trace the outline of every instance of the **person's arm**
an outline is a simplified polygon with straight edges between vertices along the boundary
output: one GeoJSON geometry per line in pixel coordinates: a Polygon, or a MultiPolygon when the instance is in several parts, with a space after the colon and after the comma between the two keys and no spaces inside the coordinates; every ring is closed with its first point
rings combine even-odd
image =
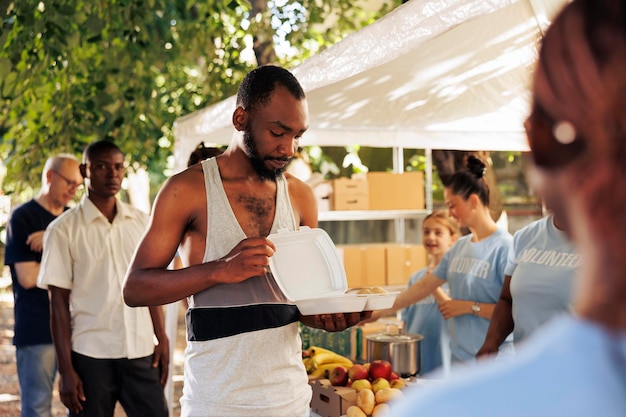
{"type": "Polygon", "coordinates": [[[76,372],[72,364],[71,349],[71,320],[69,304],[70,290],[52,286],[49,286],[51,317],[51,332],[56,353],[59,373],[60,377],[59,384],[60,399],[65,406],[75,414],[79,413],[83,408],[81,401],[84,402],[85,398],[81,379],[76,372]]]}
{"type": "Polygon", "coordinates": [[[415,283],[399,294],[391,308],[383,310],[374,311],[369,318],[362,321],[364,323],[375,321],[383,317],[389,316],[398,311],[423,299],[434,292],[438,288],[446,282],[446,281],[429,272],[423,277],[423,278],[415,283]]]}
{"type": "Polygon", "coordinates": [[[476,355],[478,357],[497,353],[500,345],[504,342],[506,338],[514,329],[514,321],[512,315],[512,297],[510,291],[510,286],[511,276],[506,275],[504,281],[500,296],[493,313],[487,332],[484,343],[478,351],[476,355]]]}
{"type": "Polygon", "coordinates": [[[446,282],[446,281],[429,272],[426,276],[414,284],[398,295],[392,307],[386,311],[387,314],[391,314],[399,310],[415,303],[430,295],[438,288],[446,282]]]}
{"type": "Polygon", "coordinates": [[[440,287],[438,287],[432,294],[437,302],[439,304],[452,300],[450,296],[440,287]]]}
{"type": "MultiPolygon", "coordinates": [[[[16,262],[14,266],[17,274],[17,278],[19,283],[23,288],[28,289],[35,288],[37,284],[37,279],[40,268],[40,263],[36,261],[26,261],[22,262],[16,262]]],[[[41,230],[30,234],[25,242],[33,252],[42,252],[43,246],[43,239],[45,231],[41,230]]]]}
{"type": "Polygon", "coordinates": [[[439,309],[444,319],[448,319],[463,315],[475,315],[489,320],[492,316],[496,304],[492,303],[486,303],[469,300],[450,299],[439,304],[439,309]],[[473,307],[478,304],[479,311],[475,313],[473,307]]]}
{"type": "MultiPolygon", "coordinates": [[[[199,204],[195,204],[189,199],[204,198],[204,193],[199,193],[190,182],[175,176],[166,182],[155,201],[149,227],[137,249],[126,276],[123,288],[124,301],[130,306],[153,306],[171,303],[220,283],[234,283],[243,281],[251,277],[263,275],[275,248],[267,238],[261,237],[249,238],[242,241],[228,254],[221,259],[174,270],[167,269],[184,235],[187,226],[191,224],[199,209],[199,204]]],[[[204,211],[206,206],[202,202],[201,206],[204,211]]]]}
{"type": "Polygon", "coordinates": [[[41,230],[41,231],[34,232],[29,235],[27,239],[26,244],[30,247],[33,252],[38,252],[38,253],[42,252],[43,248],[43,243],[45,230],[41,230]]]}
{"type": "Polygon", "coordinates": [[[153,368],[159,367],[160,373],[160,382],[163,387],[167,382],[169,370],[169,360],[170,356],[169,339],[167,335],[164,322],[163,309],[161,306],[153,306],[149,308],[154,330],[158,343],[155,348],[152,365],[153,368]]]}
{"type": "Polygon", "coordinates": [[[364,312],[348,313],[327,314],[304,316],[300,316],[300,322],[309,327],[325,330],[329,332],[335,332],[344,330],[357,324],[362,321],[367,320],[371,317],[372,313],[371,311],[362,311],[364,312]]]}
{"type": "Polygon", "coordinates": [[[14,265],[16,272],[18,281],[21,286],[26,289],[31,289],[36,287],[38,274],[39,275],[40,263],[35,261],[28,261],[26,262],[16,262],[14,265]]]}
{"type": "Polygon", "coordinates": [[[40,264],[40,258],[39,254],[42,253],[44,230],[32,231],[34,225],[31,218],[34,214],[23,210],[17,210],[11,214],[6,226],[6,241],[5,260],[7,265],[13,264],[17,276],[15,277],[20,285],[26,289],[31,289],[36,287],[40,264]]]}

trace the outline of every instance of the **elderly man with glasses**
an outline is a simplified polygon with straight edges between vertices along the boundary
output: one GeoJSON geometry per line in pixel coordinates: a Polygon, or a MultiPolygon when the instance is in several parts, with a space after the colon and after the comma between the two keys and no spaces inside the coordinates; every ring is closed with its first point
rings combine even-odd
{"type": "Polygon", "coordinates": [[[79,169],[79,162],[73,155],[61,154],[50,157],[45,164],[42,175],[42,187],[37,196],[29,201],[14,208],[11,213],[7,225],[5,264],[10,267],[14,297],[14,343],[16,347],[17,368],[21,397],[21,416],[50,416],[53,384],[56,373],[55,353],[51,338],[49,304],[47,291],[36,287],[42,253],[44,232],[49,223],[66,210],[82,181],[79,169]]]}

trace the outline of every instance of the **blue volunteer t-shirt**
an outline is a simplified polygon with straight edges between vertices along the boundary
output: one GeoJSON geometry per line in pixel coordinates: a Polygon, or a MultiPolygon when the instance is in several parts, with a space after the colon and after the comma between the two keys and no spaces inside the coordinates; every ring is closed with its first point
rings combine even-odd
{"type": "Polygon", "coordinates": [[[26,241],[29,235],[34,232],[45,230],[49,223],[57,217],[49,212],[34,200],[30,200],[14,209],[11,213],[7,225],[7,238],[5,252],[5,264],[10,266],[14,299],[14,345],[22,346],[52,343],[50,328],[50,317],[48,295],[47,291],[39,288],[26,289],[19,284],[14,264],[20,262],[41,262],[42,253],[32,251],[26,241]]]}
{"type": "Polygon", "coordinates": [[[509,260],[504,274],[511,276],[510,292],[513,300],[512,311],[514,323],[514,339],[517,344],[527,337],[539,327],[557,314],[571,311],[571,296],[576,272],[581,263],[580,256],[564,233],[554,226],[553,216],[548,216],[532,223],[515,233],[513,241],[513,249],[509,254],[509,260]]]}
{"type": "Polygon", "coordinates": [[[482,417],[491,416],[522,417],[550,417],[557,416],[580,417],[596,416],[609,417],[622,417],[626,415],[625,377],[623,360],[626,356],[626,331],[610,329],[595,323],[565,315],[552,320],[534,334],[516,353],[516,357],[498,361],[487,361],[479,366],[460,366],[453,378],[445,382],[426,386],[418,385],[404,390],[404,399],[390,404],[393,417],[434,416],[445,416],[482,417]]]}
{"type": "MultiPolygon", "coordinates": [[[[419,374],[424,375],[434,370],[442,367],[444,363],[444,355],[448,355],[446,362],[449,362],[449,351],[448,346],[443,346],[448,344],[448,338],[445,322],[438,308],[438,305],[433,295],[429,296],[409,306],[402,310],[402,319],[405,324],[405,332],[412,334],[419,334],[425,337],[420,343],[421,357],[419,374]]],[[[423,268],[412,275],[409,280],[408,287],[413,285],[425,276],[428,268],[423,268]]],[[[447,289],[447,284],[444,284],[443,289],[447,289]]]]}
{"type": "MultiPolygon", "coordinates": [[[[502,230],[498,229],[487,238],[475,243],[471,241],[472,235],[463,236],[457,242],[444,256],[440,263],[433,272],[435,276],[448,281],[451,298],[459,300],[468,300],[484,303],[494,304],[498,301],[504,281],[504,272],[509,251],[512,246],[512,235],[502,230]]],[[[452,360],[457,361],[473,361],[478,350],[483,344],[490,320],[470,314],[465,314],[447,320],[452,360]]],[[[510,350],[510,342],[505,342],[499,350],[510,350]]]]}

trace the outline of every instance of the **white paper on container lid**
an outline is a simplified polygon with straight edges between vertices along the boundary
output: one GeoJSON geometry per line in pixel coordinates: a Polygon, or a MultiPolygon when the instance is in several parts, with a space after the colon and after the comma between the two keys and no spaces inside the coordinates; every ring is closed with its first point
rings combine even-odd
{"type": "Polygon", "coordinates": [[[276,252],[270,259],[270,268],[277,284],[287,298],[293,301],[331,296],[344,294],[347,289],[347,280],[341,257],[330,237],[323,229],[302,226],[298,231],[280,231],[267,237],[276,245],[276,252]]]}

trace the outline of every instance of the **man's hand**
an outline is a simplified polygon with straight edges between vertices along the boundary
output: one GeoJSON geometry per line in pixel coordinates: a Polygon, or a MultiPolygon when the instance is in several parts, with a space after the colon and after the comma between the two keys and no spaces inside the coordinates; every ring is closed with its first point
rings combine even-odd
{"type": "Polygon", "coordinates": [[[155,346],[155,350],[153,355],[152,368],[159,368],[160,372],[160,382],[162,386],[165,386],[167,382],[169,372],[170,350],[169,345],[169,341],[166,337],[164,341],[159,337],[159,344],[155,346]]]}
{"type": "Polygon", "coordinates": [[[270,258],[275,253],[276,249],[274,245],[269,239],[262,237],[246,238],[238,244],[225,256],[218,261],[224,271],[218,274],[219,282],[228,283],[235,283],[240,282],[252,277],[265,275],[268,267],[270,258]]]}
{"type": "Polygon", "coordinates": [[[335,332],[344,330],[355,325],[363,320],[369,319],[372,313],[371,311],[362,311],[364,312],[347,313],[325,314],[306,316],[301,316],[300,321],[304,324],[310,327],[322,329],[331,332],[335,332]]]}
{"type": "Polygon", "coordinates": [[[44,230],[40,231],[34,232],[29,235],[27,239],[26,244],[30,246],[30,249],[34,252],[42,252],[43,246],[43,239],[45,231],[44,230]]]}
{"type": "Polygon", "coordinates": [[[72,413],[76,414],[80,413],[83,409],[82,403],[86,401],[83,389],[82,381],[76,372],[72,368],[71,370],[60,375],[59,384],[59,392],[61,401],[72,413]]]}

